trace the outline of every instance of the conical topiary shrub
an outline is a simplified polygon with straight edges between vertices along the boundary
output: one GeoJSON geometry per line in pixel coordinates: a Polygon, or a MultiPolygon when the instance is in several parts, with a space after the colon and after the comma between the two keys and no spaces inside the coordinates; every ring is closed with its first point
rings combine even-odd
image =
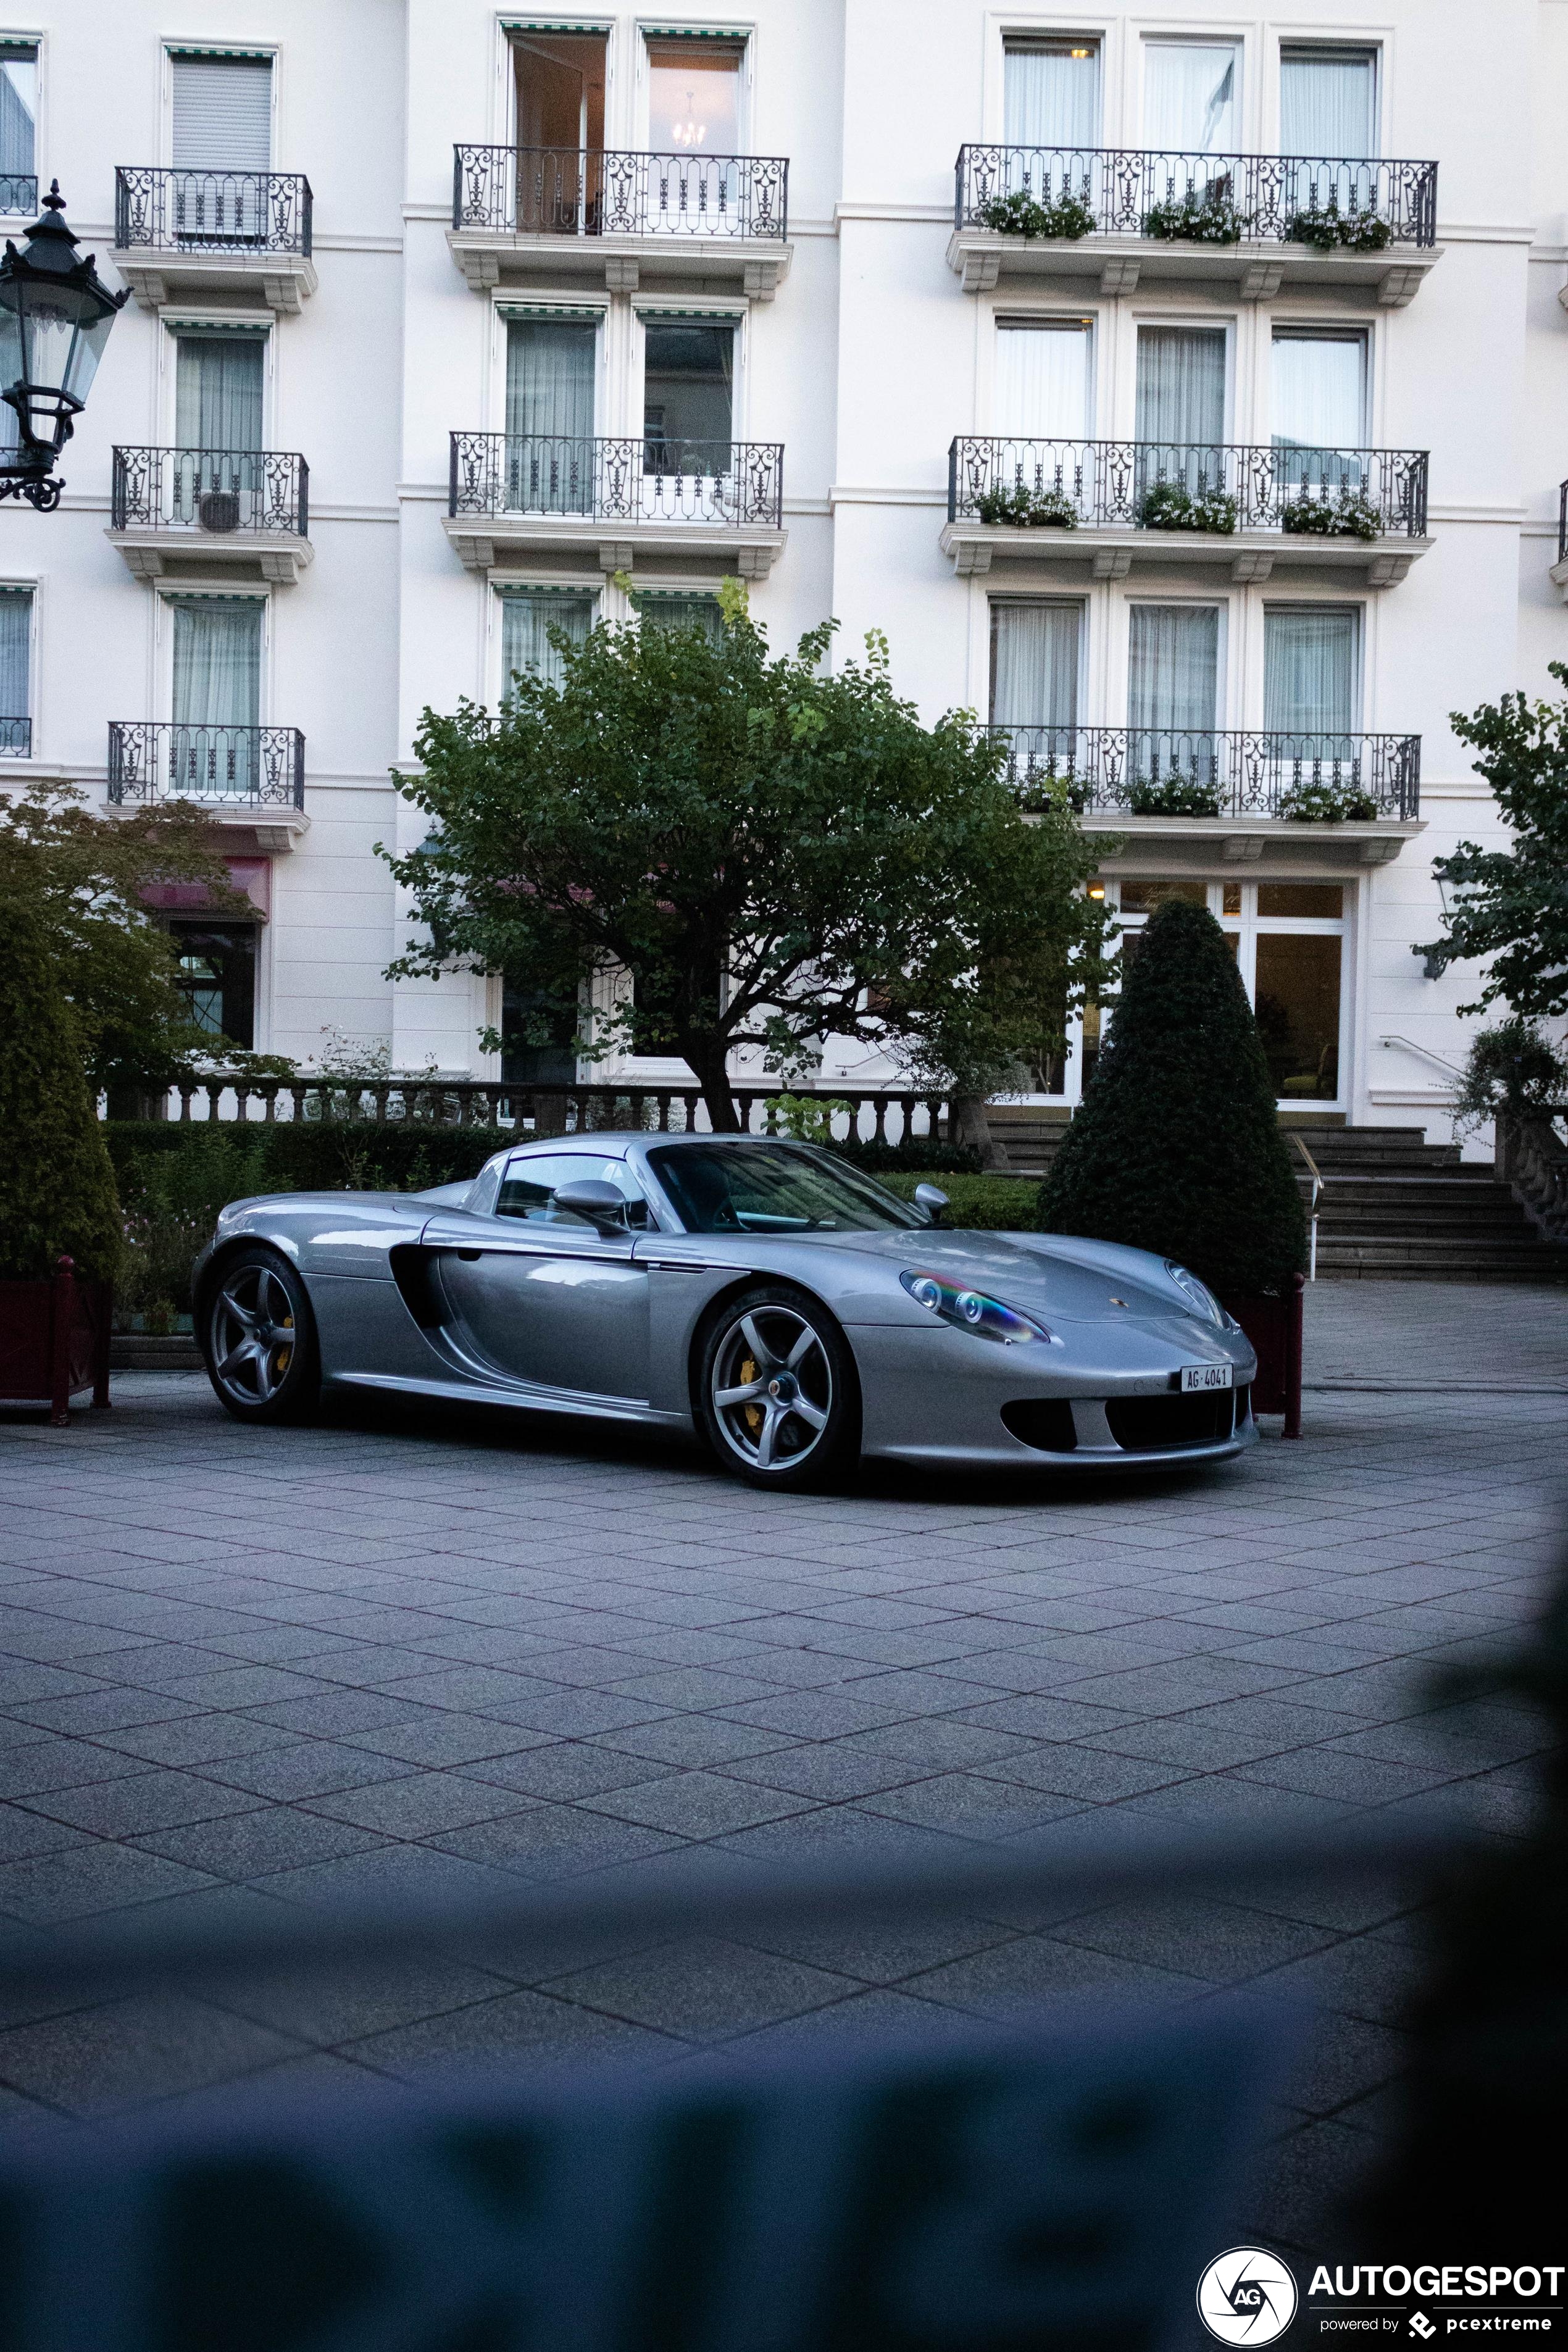
{"type": "Polygon", "coordinates": [[[113,1173],[88,1088],[70,1007],[59,992],[41,923],[33,908],[19,899],[0,900],[0,1278],[27,1281],[51,1277],[58,1256],[68,1254],[79,1276],[112,1281],[121,1248],[121,1220],[113,1173]]]}
{"type": "Polygon", "coordinates": [[[1199,907],[1173,899],[1154,913],[1125,970],[1110,1037],[1040,1193],[1037,1223],[1046,1230],[1131,1244],[1181,1262],[1217,1291],[1234,1296],[1276,1291],[1306,1265],[1305,1214],[1277,1115],[1270,1073],[1237,965],[1216,920],[1199,907]]]}

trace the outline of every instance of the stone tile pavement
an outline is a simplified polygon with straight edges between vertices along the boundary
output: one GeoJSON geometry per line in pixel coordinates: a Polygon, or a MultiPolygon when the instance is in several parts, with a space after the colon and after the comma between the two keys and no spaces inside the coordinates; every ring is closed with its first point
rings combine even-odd
{"type": "MultiPolygon", "coordinates": [[[[1440,1809],[1505,1839],[1526,1821],[1539,1726],[1515,1708],[1435,1704],[1429,1669],[1506,1639],[1532,1604],[1561,1521],[1568,1297],[1511,1288],[1353,1283],[1310,1294],[1308,1436],[1200,1478],[1112,1486],[927,1483],[879,1473],[831,1497],[759,1497],[696,1458],[623,1434],[361,1404],[309,1431],[248,1432],[226,1420],[199,1375],[123,1375],[113,1412],[59,1433],[13,1416],[0,1432],[0,1919],[10,1932],[132,1906],[180,1916],[664,1868],[668,1855],[798,1860],[893,1842],[929,1855],[982,1838],[1068,1843],[1114,1822],[1301,1825],[1440,1809]]],[[[533,1955],[490,1948],[192,1995],[0,2009],[0,2134],[46,2114],[87,2119],[247,2077],[405,2078],[433,2062],[618,2054],[668,2063],[720,2044],[1004,2012],[1010,2001],[1107,1993],[1184,2001],[1232,1983],[1316,2002],[1320,2022],[1254,2180],[1248,2226],[1300,2248],[1374,2147],[1405,2058],[1399,2004],[1419,1951],[1412,1890],[1292,1885],[1209,1900],[1072,1907],[1073,1915],[817,1926],[751,1942],[533,1955]]]]}

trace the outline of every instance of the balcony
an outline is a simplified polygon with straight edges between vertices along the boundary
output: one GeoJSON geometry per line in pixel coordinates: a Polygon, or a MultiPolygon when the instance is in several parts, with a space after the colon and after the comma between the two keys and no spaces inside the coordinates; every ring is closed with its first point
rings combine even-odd
{"type": "Polygon", "coordinates": [[[29,717],[8,716],[0,718],[0,757],[28,759],[32,751],[32,722],[29,717]]]}
{"type": "Polygon", "coordinates": [[[635,292],[643,282],[699,279],[771,301],[791,262],[787,239],[787,158],[458,145],[455,150],[451,252],[472,289],[482,292],[510,278],[536,280],[542,272],[594,281],[613,291],[635,292]]]}
{"type": "Polygon", "coordinates": [[[172,721],[110,721],[107,797],[111,806],[121,807],[184,800],[200,807],[230,847],[240,846],[237,835],[262,853],[288,852],[310,824],[304,813],[304,737],[298,729],[283,726],[232,725],[172,721]]]}
{"type": "Polygon", "coordinates": [[[1419,833],[1420,737],[1408,735],[1237,730],[1174,730],[1026,725],[991,727],[987,731],[1008,745],[1007,776],[1026,807],[1037,810],[1058,799],[1079,814],[1088,832],[1121,835],[1124,852],[1156,844],[1162,857],[1180,865],[1268,858],[1304,865],[1376,866],[1397,856],[1405,841],[1419,833]]]}
{"type": "Polygon", "coordinates": [[[962,576],[988,572],[998,561],[1088,564],[1094,578],[1124,578],[1135,563],[1164,569],[1222,566],[1233,581],[1264,581],[1276,567],[1355,575],[1373,588],[1396,583],[1432,543],[1426,534],[1428,457],[1426,451],[962,436],[950,446],[948,518],[940,543],[962,576]]]}
{"type": "Polygon", "coordinates": [[[110,538],[135,578],[212,574],[291,584],[313,555],[308,535],[308,466],[298,453],[115,446],[112,456],[110,538]]]}
{"type": "Polygon", "coordinates": [[[154,310],[177,294],[258,300],[277,314],[296,313],[319,282],[311,257],[311,190],[300,173],[120,166],[117,170],[113,259],[142,307],[154,310]]]}
{"type": "Polygon", "coordinates": [[[1549,576],[1564,602],[1568,602],[1568,479],[1560,484],[1557,550],[1557,559],[1549,571],[1549,576]]]}
{"type": "Polygon", "coordinates": [[[1283,286],[1318,285],[1369,292],[1383,308],[1406,305],[1442,251],[1436,245],[1436,163],[1431,162],[1196,153],[1188,152],[965,144],[957,160],[955,217],[947,258],[969,292],[1038,278],[1095,278],[1105,295],[1129,293],[1143,280],[1184,278],[1238,291],[1244,299],[1268,299],[1283,286]]]}
{"type": "Polygon", "coordinates": [[[751,580],[765,576],[786,541],[782,521],[782,444],[633,437],[587,439],[464,432],[451,435],[447,535],[465,567],[482,573],[542,554],[586,556],[605,574],[632,570],[637,562],[690,558],[751,580]]]}
{"type": "Polygon", "coordinates": [[[0,173],[0,215],[31,216],[38,210],[37,180],[35,173],[0,173]]]}

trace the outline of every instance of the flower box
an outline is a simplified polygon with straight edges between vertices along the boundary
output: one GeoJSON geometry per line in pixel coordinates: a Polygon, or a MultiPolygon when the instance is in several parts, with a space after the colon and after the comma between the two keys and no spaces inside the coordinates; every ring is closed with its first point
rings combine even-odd
{"type": "Polygon", "coordinates": [[[49,1411],[54,1426],[67,1426],[71,1399],[90,1391],[94,1407],[109,1407],[109,1346],[112,1322],[111,1285],[76,1277],[70,1258],[61,1257],[52,1280],[0,1280],[0,1406],[49,1411]]]}
{"type": "Polygon", "coordinates": [[[1305,1276],[1296,1274],[1289,1287],[1278,1294],[1223,1295],[1221,1302],[1237,1320],[1258,1355],[1258,1369],[1253,1387],[1252,1402],[1254,1413],[1284,1413],[1284,1437],[1300,1437],[1303,1314],[1305,1276]]]}

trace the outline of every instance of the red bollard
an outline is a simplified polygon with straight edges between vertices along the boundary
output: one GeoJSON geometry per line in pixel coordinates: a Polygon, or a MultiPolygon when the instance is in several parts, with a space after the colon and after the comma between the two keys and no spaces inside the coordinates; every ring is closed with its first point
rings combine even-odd
{"type": "Polygon", "coordinates": [[[63,1254],[57,1261],[52,1297],[52,1367],[51,1426],[68,1427],[70,1388],[70,1346],[75,1295],[73,1260],[63,1254]]]}

